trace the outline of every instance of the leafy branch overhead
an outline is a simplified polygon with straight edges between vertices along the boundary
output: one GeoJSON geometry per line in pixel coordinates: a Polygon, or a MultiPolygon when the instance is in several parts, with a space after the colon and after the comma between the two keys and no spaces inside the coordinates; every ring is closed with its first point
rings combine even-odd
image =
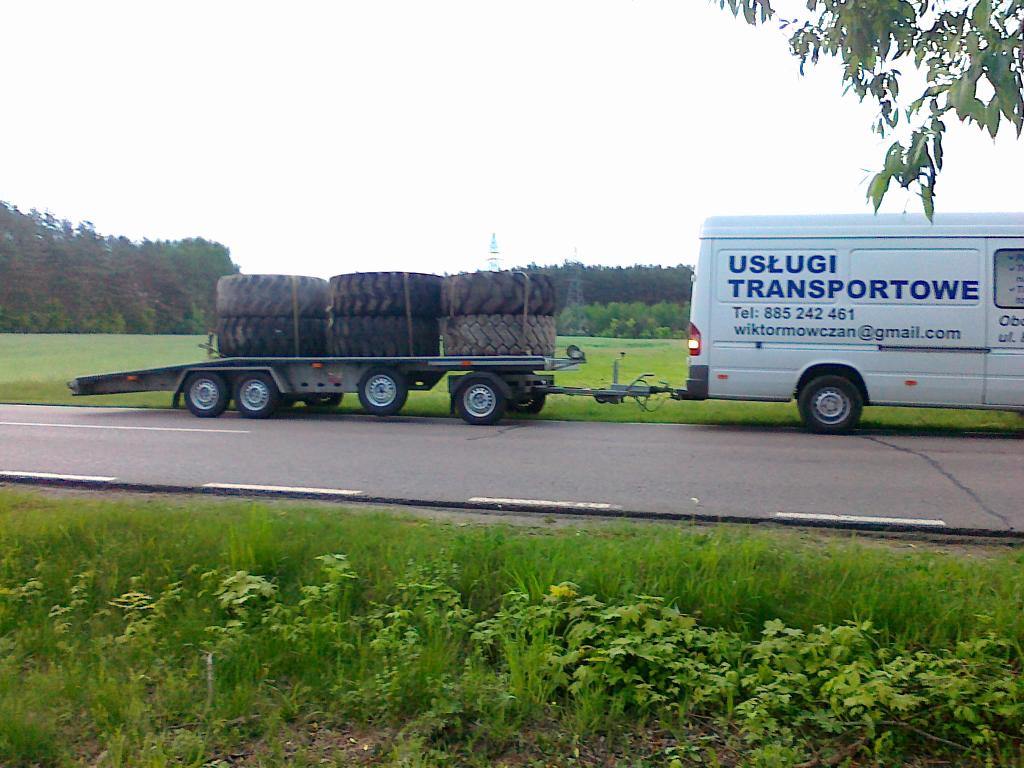
{"type": "Polygon", "coordinates": [[[805,18],[785,18],[770,0],[718,0],[719,4],[754,25],[774,20],[788,33],[791,52],[800,60],[801,71],[824,55],[838,57],[843,65],[843,81],[859,98],[875,100],[879,109],[874,131],[881,136],[894,136],[881,169],[872,179],[867,194],[877,211],[893,180],[905,189],[917,188],[927,215],[933,216],[936,182],[943,163],[943,137],[951,117],[977,126],[993,137],[1011,124],[1019,137],[1024,127],[1024,84],[1024,0],[807,0],[805,18]],[[901,86],[914,92],[901,94],[901,86]]]}

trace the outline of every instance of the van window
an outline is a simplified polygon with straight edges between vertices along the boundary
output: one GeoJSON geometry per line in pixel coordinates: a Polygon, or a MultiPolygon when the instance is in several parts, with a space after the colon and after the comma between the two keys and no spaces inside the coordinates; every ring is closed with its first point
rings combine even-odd
{"type": "Polygon", "coordinates": [[[1024,249],[1005,249],[995,252],[995,286],[994,299],[997,307],[1009,309],[1024,309],[1024,249]]]}

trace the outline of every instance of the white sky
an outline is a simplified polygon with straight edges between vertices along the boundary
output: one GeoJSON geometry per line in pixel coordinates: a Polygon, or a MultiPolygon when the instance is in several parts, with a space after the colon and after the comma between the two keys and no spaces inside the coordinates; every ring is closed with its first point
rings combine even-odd
{"type": "MultiPolygon", "coordinates": [[[[882,146],[869,129],[874,110],[843,94],[837,66],[828,62],[803,78],[775,26],[752,29],[706,0],[342,0],[335,2],[34,2],[5,3],[0,34],[0,200],[95,224],[100,233],[160,239],[200,236],[225,243],[245,272],[291,272],[326,276],[352,270],[400,269],[445,272],[484,268],[491,233],[496,231],[504,264],[560,263],[574,253],[589,264],[695,263],[700,222],[712,214],[865,212],[868,172],[881,164],[882,146]]],[[[955,127],[946,143],[946,167],[938,182],[938,211],[1001,211],[1021,208],[1015,188],[1024,146],[1010,134],[994,143],[974,128],[955,127]]],[[[893,190],[883,210],[919,210],[917,199],[893,190]]]]}

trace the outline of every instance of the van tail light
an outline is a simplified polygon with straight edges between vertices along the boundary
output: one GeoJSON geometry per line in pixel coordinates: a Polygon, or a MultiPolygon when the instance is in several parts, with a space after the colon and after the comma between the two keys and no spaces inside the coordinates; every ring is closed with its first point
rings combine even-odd
{"type": "Polygon", "coordinates": [[[692,321],[689,325],[689,330],[688,347],[690,356],[700,356],[702,349],[702,337],[699,329],[692,321]]]}

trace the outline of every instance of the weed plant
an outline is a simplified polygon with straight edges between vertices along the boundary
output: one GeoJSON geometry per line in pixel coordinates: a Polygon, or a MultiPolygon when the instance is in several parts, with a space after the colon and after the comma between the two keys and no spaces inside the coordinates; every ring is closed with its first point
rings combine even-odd
{"type": "Polygon", "coordinates": [[[1024,711],[1020,640],[1024,637],[1024,558],[1014,550],[980,556],[900,549],[838,537],[803,540],[798,534],[672,525],[593,525],[552,530],[444,523],[302,505],[66,499],[0,489],[0,766],[403,765],[788,765],[1019,764],[1024,711]]]}

